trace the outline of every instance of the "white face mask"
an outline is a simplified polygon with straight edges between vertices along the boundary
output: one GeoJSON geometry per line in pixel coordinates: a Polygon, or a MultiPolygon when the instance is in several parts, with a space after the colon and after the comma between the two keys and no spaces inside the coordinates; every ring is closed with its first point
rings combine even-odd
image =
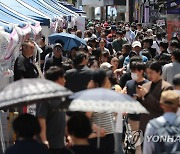
{"type": "Polygon", "coordinates": [[[77,33],[74,32],[72,32],[70,33],[75,35],[77,33]]]}
{"type": "Polygon", "coordinates": [[[134,81],[138,80],[138,76],[137,73],[131,73],[131,76],[132,80],[136,80],[134,81]]]}

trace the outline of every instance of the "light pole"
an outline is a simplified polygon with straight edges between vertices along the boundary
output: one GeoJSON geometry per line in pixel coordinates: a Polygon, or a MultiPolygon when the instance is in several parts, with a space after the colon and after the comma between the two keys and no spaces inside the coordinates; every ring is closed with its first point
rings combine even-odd
{"type": "Polygon", "coordinates": [[[126,11],[125,18],[125,22],[129,22],[129,0],[126,0],[126,11]]]}

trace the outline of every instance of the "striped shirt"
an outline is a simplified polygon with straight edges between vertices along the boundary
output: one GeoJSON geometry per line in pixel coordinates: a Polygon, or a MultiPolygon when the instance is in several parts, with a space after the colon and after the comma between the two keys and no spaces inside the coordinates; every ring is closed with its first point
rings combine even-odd
{"type": "Polygon", "coordinates": [[[113,114],[111,113],[100,113],[94,112],[92,113],[91,122],[93,123],[100,127],[105,129],[107,135],[108,134],[113,134],[115,132],[115,128],[113,120],[113,114]]]}

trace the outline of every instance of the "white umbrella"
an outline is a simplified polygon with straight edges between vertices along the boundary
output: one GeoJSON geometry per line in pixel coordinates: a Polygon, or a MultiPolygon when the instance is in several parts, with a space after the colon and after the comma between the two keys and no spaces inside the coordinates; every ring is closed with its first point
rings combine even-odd
{"type": "Polygon", "coordinates": [[[97,88],[93,89],[90,89],[79,92],[73,94],[70,98],[74,99],[73,100],[70,105],[69,108],[70,111],[74,111],[95,112],[119,112],[138,113],[136,114],[143,113],[148,113],[148,111],[137,101],[129,96],[125,94],[119,93],[109,89],[101,88],[97,88]]]}
{"type": "Polygon", "coordinates": [[[56,83],[49,80],[43,79],[23,79],[19,80],[10,84],[3,89],[0,93],[0,109],[22,106],[37,103],[41,103],[43,99],[44,100],[48,100],[50,99],[62,101],[60,100],[64,99],[64,101],[66,97],[72,94],[72,92],[64,87],[56,83]]]}
{"type": "MultiPolygon", "coordinates": [[[[137,101],[129,96],[125,94],[119,93],[115,91],[109,89],[101,88],[97,88],[93,89],[90,89],[75,93],[69,98],[74,99],[71,103],[68,110],[73,111],[93,112],[119,112],[124,113],[122,112],[135,113],[148,113],[148,111],[137,101]]],[[[100,130],[98,130],[97,146],[99,149],[100,145],[100,130]]]]}

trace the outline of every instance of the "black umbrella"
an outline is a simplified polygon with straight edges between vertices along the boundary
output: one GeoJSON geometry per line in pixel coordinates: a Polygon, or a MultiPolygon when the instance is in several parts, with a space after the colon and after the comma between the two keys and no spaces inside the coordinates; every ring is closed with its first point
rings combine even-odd
{"type": "MultiPolygon", "coordinates": [[[[56,100],[65,101],[66,97],[72,94],[72,92],[64,87],[54,82],[44,79],[22,79],[20,80],[19,80],[10,84],[3,89],[0,93],[0,109],[7,109],[11,107],[15,107],[27,105],[36,103],[40,103],[45,100],[56,100]]],[[[63,107],[60,108],[64,108],[64,105],[63,107]]]]}

